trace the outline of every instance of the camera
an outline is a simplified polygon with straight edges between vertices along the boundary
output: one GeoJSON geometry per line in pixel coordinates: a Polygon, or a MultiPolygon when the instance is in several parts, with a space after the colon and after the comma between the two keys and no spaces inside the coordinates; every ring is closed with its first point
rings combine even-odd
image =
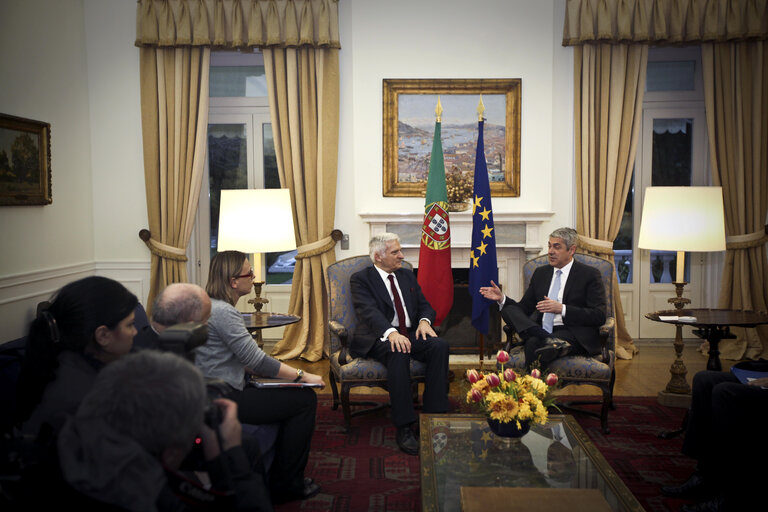
{"type": "MultiPolygon", "coordinates": [[[[194,363],[194,350],[203,345],[207,340],[208,330],[207,325],[193,322],[172,325],[160,333],[158,346],[159,350],[171,352],[183,356],[194,363]]],[[[214,399],[226,397],[231,389],[227,383],[221,380],[205,378],[206,386],[209,402],[205,409],[204,418],[206,425],[215,430],[222,421],[221,411],[213,401],[214,399]]]]}
{"type": "Polygon", "coordinates": [[[206,324],[190,322],[173,325],[169,327],[160,333],[158,345],[159,350],[172,352],[182,356],[194,362],[194,350],[198,347],[203,345],[207,340],[208,332],[208,328],[206,324]]]}

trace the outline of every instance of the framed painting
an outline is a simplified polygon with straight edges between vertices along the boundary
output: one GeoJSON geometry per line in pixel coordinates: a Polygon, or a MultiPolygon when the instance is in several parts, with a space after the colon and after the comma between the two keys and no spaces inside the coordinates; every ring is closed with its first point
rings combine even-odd
{"type": "Polygon", "coordinates": [[[4,114],[0,114],[0,206],[19,205],[44,205],[52,203],[51,180],[50,124],[4,114]]]}
{"type": "Polygon", "coordinates": [[[439,96],[442,107],[441,137],[447,178],[454,172],[471,179],[474,172],[478,131],[478,105],[481,95],[485,107],[484,118],[484,147],[492,196],[520,197],[520,137],[521,79],[383,79],[383,196],[416,197],[425,195],[436,118],[434,114],[439,96]]]}

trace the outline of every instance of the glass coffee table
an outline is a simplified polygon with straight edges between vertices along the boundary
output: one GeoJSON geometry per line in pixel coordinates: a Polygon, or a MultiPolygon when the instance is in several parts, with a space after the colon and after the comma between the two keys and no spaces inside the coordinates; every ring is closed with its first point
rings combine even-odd
{"type": "Polygon", "coordinates": [[[612,511],[644,511],[642,507],[590,440],[578,423],[570,415],[550,415],[548,424],[542,425],[534,424],[526,435],[519,439],[501,438],[491,432],[484,416],[464,414],[420,414],[420,455],[422,510],[433,512],[461,512],[461,487],[598,489],[612,511]]]}

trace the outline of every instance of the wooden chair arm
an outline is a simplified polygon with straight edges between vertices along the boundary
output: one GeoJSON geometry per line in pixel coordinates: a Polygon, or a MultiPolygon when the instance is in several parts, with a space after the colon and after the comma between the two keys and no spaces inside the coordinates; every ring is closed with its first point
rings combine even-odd
{"type": "Polygon", "coordinates": [[[609,362],[609,352],[608,341],[611,335],[615,329],[615,317],[608,317],[603,325],[599,328],[599,332],[601,347],[601,351],[602,357],[605,362],[609,362]]]}
{"type": "Polygon", "coordinates": [[[339,363],[342,365],[347,364],[347,357],[349,353],[348,348],[348,331],[346,327],[337,321],[331,320],[329,323],[329,329],[331,334],[338,337],[341,347],[339,355],[339,363]]]}

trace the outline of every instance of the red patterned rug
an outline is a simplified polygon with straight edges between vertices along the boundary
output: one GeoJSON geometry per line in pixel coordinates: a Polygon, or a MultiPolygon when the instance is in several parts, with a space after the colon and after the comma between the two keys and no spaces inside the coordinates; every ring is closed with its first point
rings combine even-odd
{"type": "MultiPolygon", "coordinates": [[[[321,486],[321,493],[309,500],[276,506],[277,512],[311,511],[355,512],[359,511],[400,512],[420,510],[419,458],[402,453],[395,443],[395,430],[390,421],[387,408],[374,413],[353,418],[351,434],[345,434],[342,427],[343,417],[340,409],[333,412],[331,396],[321,395],[318,402],[317,423],[306,475],[314,478],[321,486]]],[[[664,440],[657,437],[660,432],[680,428],[685,410],[660,406],[653,397],[621,397],[616,399],[617,409],[609,414],[610,435],[602,435],[598,419],[582,414],[573,415],[606,459],[648,512],[677,511],[683,502],[662,497],[659,491],[661,485],[683,481],[693,471],[694,462],[680,453],[682,437],[664,440]]]]}

